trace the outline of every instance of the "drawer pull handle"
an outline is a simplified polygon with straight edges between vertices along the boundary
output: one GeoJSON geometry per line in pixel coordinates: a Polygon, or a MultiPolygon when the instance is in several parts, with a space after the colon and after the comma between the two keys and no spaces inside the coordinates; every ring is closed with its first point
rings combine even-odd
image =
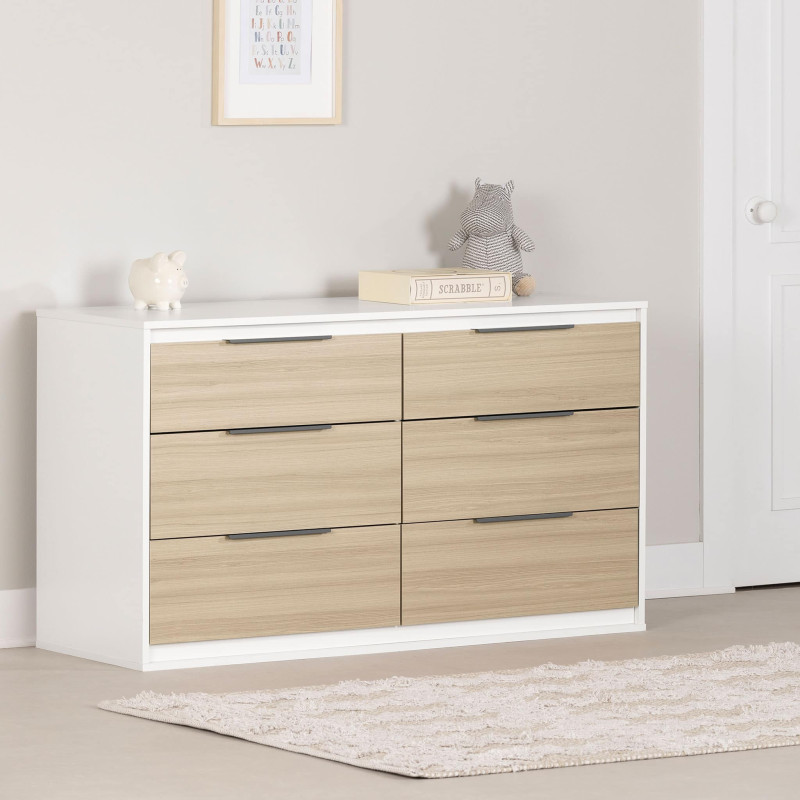
{"type": "Polygon", "coordinates": [[[331,335],[321,335],[317,336],[304,336],[288,337],[264,338],[227,339],[225,342],[231,344],[244,344],[267,343],[310,341],[318,341],[329,340],[333,338],[331,335]]]}
{"type": "Polygon", "coordinates": [[[511,332],[532,331],[555,330],[560,330],[571,329],[576,326],[573,324],[562,324],[560,325],[530,326],[528,327],[509,327],[482,329],[473,329],[474,332],[479,334],[490,333],[502,333],[511,332]]]}
{"type": "Polygon", "coordinates": [[[309,535],[317,535],[326,534],[331,532],[331,528],[321,528],[319,529],[308,529],[281,531],[275,531],[251,533],[231,534],[225,538],[232,540],[249,539],[257,539],[309,535]]]}
{"type": "Polygon", "coordinates": [[[526,520],[533,520],[548,519],[565,518],[573,516],[573,512],[557,512],[553,513],[549,513],[520,515],[499,516],[478,518],[472,520],[476,523],[489,523],[508,522],[526,520]]]}
{"type": "Polygon", "coordinates": [[[573,411],[554,411],[550,412],[537,412],[512,414],[486,415],[476,416],[473,418],[477,421],[512,420],[519,419],[572,416],[575,412],[573,411]]]}
{"type": "Polygon", "coordinates": [[[226,431],[230,435],[246,435],[253,434],[276,433],[326,430],[331,429],[333,426],[329,424],[322,424],[318,425],[282,426],[233,429],[226,431]]]}

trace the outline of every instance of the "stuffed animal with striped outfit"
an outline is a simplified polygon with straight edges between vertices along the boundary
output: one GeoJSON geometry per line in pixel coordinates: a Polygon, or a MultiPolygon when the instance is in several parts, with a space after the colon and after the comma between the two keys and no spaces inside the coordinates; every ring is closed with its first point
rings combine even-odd
{"type": "Polygon", "coordinates": [[[472,200],[460,217],[461,228],[450,240],[449,247],[452,252],[467,244],[462,265],[467,268],[492,270],[512,273],[512,284],[514,293],[520,296],[530,295],[535,289],[535,279],[523,270],[521,251],[531,252],[536,246],[530,236],[514,223],[511,195],[515,184],[510,180],[503,186],[492,184],[482,184],[478,177],[475,182],[475,193],[472,200]]]}

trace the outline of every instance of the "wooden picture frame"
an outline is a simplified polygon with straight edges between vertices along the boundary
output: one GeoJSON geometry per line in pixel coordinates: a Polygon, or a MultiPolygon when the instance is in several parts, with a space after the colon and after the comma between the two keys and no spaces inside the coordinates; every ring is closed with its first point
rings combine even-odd
{"type": "Polygon", "coordinates": [[[241,58],[240,36],[243,4],[248,0],[214,0],[212,102],[212,125],[224,126],[263,125],[336,125],[342,123],[342,60],[343,0],[314,0],[311,9],[315,47],[311,47],[309,79],[302,84],[268,83],[246,85],[241,83],[238,65],[241,58]]]}

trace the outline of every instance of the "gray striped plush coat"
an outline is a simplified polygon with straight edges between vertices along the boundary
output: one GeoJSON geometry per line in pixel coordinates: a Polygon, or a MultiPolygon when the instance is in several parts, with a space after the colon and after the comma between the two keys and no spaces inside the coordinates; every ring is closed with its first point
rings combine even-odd
{"type": "Polygon", "coordinates": [[[479,177],[475,182],[475,193],[472,200],[460,217],[461,229],[450,239],[449,248],[454,251],[466,244],[463,267],[512,272],[514,287],[526,274],[523,270],[521,251],[531,252],[535,246],[533,240],[520,228],[514,224],[513,211],[510,198],[514,188],[514,181],[509,181],[503,186],[492,184],[482,184],[479,177]]]}

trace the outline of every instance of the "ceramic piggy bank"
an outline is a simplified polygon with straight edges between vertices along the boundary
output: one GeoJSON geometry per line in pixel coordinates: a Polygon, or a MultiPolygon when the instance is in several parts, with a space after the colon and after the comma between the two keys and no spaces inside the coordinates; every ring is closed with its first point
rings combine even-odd
{"type": "Polygon", "coordinates": [[[129,278],[129,286],[134,298],[134,309],[143,309],[152,306],[159,310],[177,309],[181,307],[180,301],[188,285],[188,279],[183,269],[187,254],[181,251],[175,251],[168,256],[162,252],[156,253],[152,258],[136,260],[132,265],[129,278]]]}

